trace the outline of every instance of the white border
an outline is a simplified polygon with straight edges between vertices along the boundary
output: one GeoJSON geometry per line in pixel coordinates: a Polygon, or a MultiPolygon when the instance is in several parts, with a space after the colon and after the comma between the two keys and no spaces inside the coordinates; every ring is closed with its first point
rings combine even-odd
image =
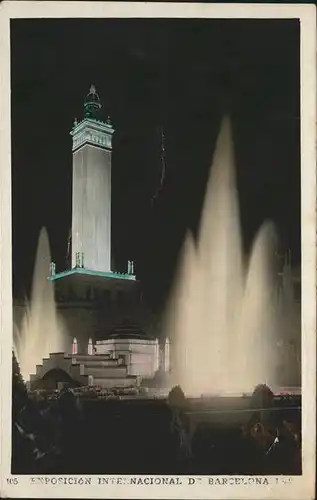
{"type": "Polygon", "coordinates": [[[4,1],[0,6],[0,205],[1,226],[0,241],[1,367],[0,375],[1,403],[1,458],[1,478],[0,497],[65,498],[214,498],[301,499],[314,499],[315,446],[316,330],[316,178],[315,174],[316,162],[316,14],[314,5],[292,4],[207,4],[76,2],[35,2],[4,1]],[[33,484],[30,476],[10,476],[11,425],[11,344],[12,318],[11,241],[11,153],[10,132],[11,128],[10,113],[10,37],[9,26],[10,18],[101,18],[105,17],[142,18],[146,17],[153,18],[300,18],[301,28],[301,178],[302,200],[301,213],[302,235],[302,353],[303,475],[298,477],[269,477],[269,486],[246,486],[242,484],[222,486],[209,486],[207,477],[202,476],[195,486],[188,486],[184,478],[182,486],[128,486],[123,484],[98,486],[97,476],[92,476],[92,486],[54,486],[50,484],[44,486],[33,484]],[[19,485],[7,484],[15,477],[19,485]]]}

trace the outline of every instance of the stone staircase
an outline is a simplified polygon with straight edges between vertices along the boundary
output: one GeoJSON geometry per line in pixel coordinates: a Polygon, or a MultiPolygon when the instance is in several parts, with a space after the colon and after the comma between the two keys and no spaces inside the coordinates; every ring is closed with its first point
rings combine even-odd
{"type": "Polygon", "coordinates": [[[108,354],[100,355],[70,355],[62,353],[52,353],[48,358],[44,358],[42,364],[36,365],[36,373],[30,376],[30,388],[41,385],[40,382],[45,376],[49,372],[56,369],[64,371],[76,384],[83,385],[91,385],[110,388],[116,386],[120,387],[135,386],[137,383],[137,377],[132,377],[128,375],[128,367],[119,359],[110,358],[108,354]]]}

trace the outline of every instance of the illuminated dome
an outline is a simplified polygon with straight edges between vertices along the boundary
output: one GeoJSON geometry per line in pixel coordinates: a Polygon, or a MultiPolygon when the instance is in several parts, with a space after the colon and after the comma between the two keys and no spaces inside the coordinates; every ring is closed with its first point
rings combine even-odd
{"type": "Polygon", "coordinates": [[[85,99],[84,103],[85,117],[90,118],[97,118],[100,110],[102,106],[100,100],[99,96],[96,91],[95,85],[91,85],[90,90],[85,99]]]}
{"type": "Polygon", "coordinates": [[[108,339],[126,339],[147,340],[153,340],[153,338],[141,330],[137,325],[126,322],[124,322],[120,325],[112,329],[109,335],[108,339]]]}

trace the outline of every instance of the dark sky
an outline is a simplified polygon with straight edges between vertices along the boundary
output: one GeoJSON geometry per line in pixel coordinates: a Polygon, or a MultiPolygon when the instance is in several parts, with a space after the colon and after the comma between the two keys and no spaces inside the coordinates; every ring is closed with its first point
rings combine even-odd
{"type": "Polygon", "coordinates": [[[171,281],[178,254],[187,226],[195,230],[198,222],[205,186],[221,115],[230,108],[233,122],[242,222],[246,252],[255,233],[265,218],[272,218],[278,226],[282,246],[291,248],[294,262],[298,264],[300,257],[299,40],[299,22],[294,20],[14,20],[11,24],[12,59],[11,64],[12,87],[13,261],[14,294],[29,290],[39,229],[45,224],[49,232],[53,259],[57,264],[57,270],[64,270],[68,234],[71,223],[71,182],[72,160],[70,131],[75,117],[83,118],[83,102],[91,83],[95,84],[103,105],[104,117],[111,115],[116,132],[113,142],[112,183],[112,247],[115,269],[124,270],[127,259],[135,259],[137,272],[153,305],[160,304],[171,281]],[[166,172],[164,184],[154,204],[151,200],[157,190],[161,174],[160,149],[160,129],[164,126],[166,172]]]}

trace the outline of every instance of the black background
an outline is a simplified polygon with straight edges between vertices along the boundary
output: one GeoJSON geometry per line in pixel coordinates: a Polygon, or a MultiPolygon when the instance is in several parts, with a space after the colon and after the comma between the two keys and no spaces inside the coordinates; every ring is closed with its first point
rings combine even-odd
{"type": "Polygon", "coordinates": [[[138,277],[142,280],[149,303],[155,308],[162,303],[172,279],[179,250],[187,227],[196,230],[220,118],[229,108],[233,122],[243,232],[246,252],[261,223],[267,218],[273,219],[279,230],[282,248],[291,248],[294,265],[300,262],[300,183],[299,22],[295,20],[82,20],[11,20],[13,242],[13,276],[15,296],[29,292],[39,230],[44,224],[49,232],[53,260],[57,263],[57,271],[65,269],[67,239],[71,224],[71,182],[72,160],[70,131],[75,117],[82,119],[83,102],[91,83],[95,84],[103,105],[104,117],[111,116],[116,131],[113,142],[112,183],[112,247],[115,270],[125,270],[127,259],[135,259],[138,277]],[[160,128],[164,127],[166,172],[163,184],[159,190],[162,167],[160,157],[160,128]]]}

